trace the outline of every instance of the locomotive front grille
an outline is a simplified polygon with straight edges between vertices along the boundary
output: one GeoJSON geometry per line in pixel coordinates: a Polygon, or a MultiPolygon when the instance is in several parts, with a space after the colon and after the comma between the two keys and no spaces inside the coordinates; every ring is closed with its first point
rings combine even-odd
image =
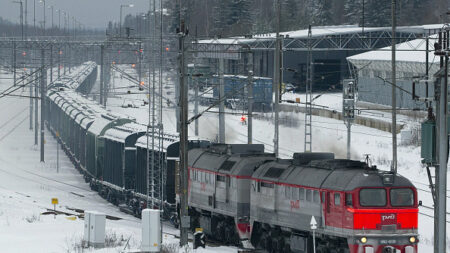
{"type": "Polygon", "coordinates": [[[395,253],[397,252],[395,248],[390,246],[387,246],[383,248],[382,253],[395,253]]]}

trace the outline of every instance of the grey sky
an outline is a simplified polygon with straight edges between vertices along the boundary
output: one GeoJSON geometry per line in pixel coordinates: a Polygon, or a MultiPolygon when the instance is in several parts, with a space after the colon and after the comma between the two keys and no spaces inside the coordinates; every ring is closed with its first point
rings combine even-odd
{"type": "MultiPolygon", "coordinates": [[[[69,12],[71,22],[73,15],[80,22],[90,28],[105,28],[109,20],[114,20],[118,21],[120,17],[120,4],[134,4],[134,8],[123,8],[123,15],[140,13],[148,11],[149,6],[149,2],[154,0],[46,0],[46,7],[54,5],[54,25],[58,26],[58,14],[55,9],[61,9],[69,12]]],[[[13,0],[0,0],[0,16],[3,18],[16,23],[20,22],[20,9],[19,4],[11,2],[13,0]]],[[[33,4],[36,3],[36,26],[43,20],[43,4],[38,1],[40,0],[27,0],[28,4],[28,24],[33,26],[33,4]]],[[[46,9],[46,27],[50,27],[52,21],[51,19],[52,13],[51,9],[46,9]]],[[[61,27],[63,26],[64,18],[62,13],[61,16],[61,27]]],[[[25,0],[21,0],[24,2],[24,10],[25,8],[25,0]]]]}

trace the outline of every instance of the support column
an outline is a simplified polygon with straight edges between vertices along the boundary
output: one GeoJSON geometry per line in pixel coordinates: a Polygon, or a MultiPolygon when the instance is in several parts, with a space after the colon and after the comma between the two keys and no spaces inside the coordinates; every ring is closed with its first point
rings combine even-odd
{"type": "Polygon", "coordinates": [[[40,125],[41,133],[41,143],[40,156],[40,160],[41,162],[45,162],[44,155],[44,149],[45,143],[44,132],[45,112],[45,102],[47,75],[47,70],[45,66],[45,50],[41,48],[41,101],[41,127],[40,125]]]}
{"type": "Polygon", "coordinates": [[[222,59],[219,59],[219,106],[219,135],[218,142],[221,143],[225,143],[225,115],[224,104],[225,100],[224,83],[224,59],[220,58],[222,59]]]}
{"type": "Polygon", "coordinates": [[[274,146],[274,153],[277,158],[279,154],[279,110],[280,94],[279,94],[281,83],[281,40],[279,32],[280,32],[280,25],[281,5],[280,0],[277,0],[276,5],[277,20],[276,23],[277,24],[276,29],[276,39],[274,57],[274,68],[273,91],[273,108],[275,116],[274,123],[274,140],[273,138],[274,146]]]}
{"type": "Polygon", "coordinates": [[[252,124],[253,104],[254,101],[253,96],[253,55],[251,51],[248,55],[248,106],[248,144],[252,144],[252,124]]]}
{"type": "Polygon", "coordinates": [[[51,43],[50,48],[50,66],[49,64],[50,68],[50,84],[54,83],[53,82],[53,46],[51,43]]]}
{"type": "Polygon", "coordinates": [[[100,86],[99,91],[100,101],[99,101],[102,106],[103,104],[104,97],[103,99],[104,91],[104,68],[104,45],[101,45],[100,58],[100,86]]]}
{"type": "Polygon", "coordinates": [[[36,69],[34,69],[35,72],[33,76],[34,81],[35,93],[34,91],[35,99],[34,98],[35,103],[34,107],[35,113],[35,135],[35,143],[34,143],[37,147],[38,143],[38,138],[39,132],[38,134],[39,129],[38,124],[38,101],[39,101],[38,97],[39,97],[38,93],[39,78],[39,71],[36,69]]]}
{"type": "Polygon", "coordinates": [[[351,159],[351,123],[349,122],[347,122],[347,151],[347,159],[351,159]]]}
{"type": "MultiPolygon", "coordinates": [[[[30,118],[30,122],[29,129],[32,130],[33,128],[33,86],[31,81],[33,80],[33,77],[30,73],[30,77],[28,77],[29,87],[30,103],[29,108],[30,118]]],[[[31,68],[30,70],[31,74],[33,71],[31,68]]]]}
{"type": "Polygon", "coordinates": [[[58,79],[60,79],[60,74],[61,70],[60,72],[61,62],[61,49],[62,48],[58,47],[58,58],[57,56],[58,65],[57,69],[58,79]]]}
{"type": "Polygon", "coordinates": [[[12,57],[13,65],[13,77],[14,87],[16,84],[16,71],[17,73],[16,69],[17,65],[16,67],[16,43],[17,42],[13,41],[13,50],[12,55],[13,53],[12,57]]]}
{"type": "Polygon", "coordinates": [[[180,96],[179,105],[181,106],[180,121],[180,186],[181,186],[180,193],[180,242],[180,246],[188,245],[188,231],[190,230],[190,226],[188,208],[188,194],[187,192],[188,184],[188,127],[187,123],[188,117],[188,103],[187,99],[188,95],[188,90],[185,78],[185,55],[184,41],[186,36],[184,22],[182,19],[180,25],[180,32],[178,33],[179,39],[179,53],[178,57],[179,61],[179,66],[180,96]]]}
{"type": "MultiPolygon", "coordinates": [[[[194,115],[198,115],[199,111],[199,83],[197,78],[194,79],[192,75],[191,75],[190,79],[193,81],[195,90],[195,100],[194,115]]],[[[198,118],[196,118],[194,124],[195,122],[195,136],[198,136],[199,134],[199,122],[198,118]]],[[[195,66],[194,68],[194,74],[195,72],[195,66]]]]}

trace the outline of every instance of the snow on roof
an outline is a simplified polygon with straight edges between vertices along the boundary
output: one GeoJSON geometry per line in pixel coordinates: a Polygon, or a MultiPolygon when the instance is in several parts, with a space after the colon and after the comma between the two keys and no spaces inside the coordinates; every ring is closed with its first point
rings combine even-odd
{"type": "Polygon", "coordinates": [[[89,127],[88,131],[93,134],[97,136],[99,136],[102,132],[105,127],[112,121],[99,117],[97,118],[96,118],[92,125],[89,127]]]}
{"type": "Polygon", "coordinates": [[[93,122],[95,118],[94,118],[90,116],[86,117],[82,120],[80,125],[83,129],[87,129],[89,124],[89,123],[93,122]]]}
{"type": "MultiPolygon", "coordinates": [[[[171,145],[179,140],[177,135],[164,134],[163,139],[163,151],[166,152],[167,148],[171,145]]],[[[147,147],[147,135],[144,135],[138,139],[135,145],[135,146],[146,149],[147,147]]],[[[151,133],[149,133],[148,140],[148,144],[150,149],[151,149],[152,143],[152,138],[151,133]]],[[[156,134],[155,139],[155,143],[158,143],[159,139],[159,138],[156,134]]],[[[156,147],[158,146],[156,145],[155,145],[156,147]]]]}
{"type": "Polygon", "coordinates": [[[129,123],[109,129],[105,132],[104,137],[108,139],[114,140],[118,142],[125,143],[126,139],[131,135],[146,132],[146,127],[143,125],[139,124],[132,122],[134,123],[129,123]]]}
{"type": "MultiPolygon", "coordinates": [[[[416,39],[411,41],[397,44],[396,61],[415,62],[426,62],[426,39],[416,39]]],[[[348,57],[346,58],[351,62],[357,60],[383,61],[391,61],[391,46],[363,53],[348,57]]],[[[434,43],[437,42],[437,35],[429,36],[429,50],[434,50],[434,43]]],[[[429,53],[428,59],[430,63],[438,60],[433,53],[429,53]]]]}
{"type": "MultiPolygon", "coordinates": [[[[356,25],[339,25],[337,26],[321,26],[311,27],[311,33],[312,37],[318,37],[338,35],[361,33],[363,28],[356,25]]],[[[269,33],[265,34],[261,34],[253,35],[250,39],[242,36],[218,39],[211,39],[201,40],[197,43],[206,44],[225,44],[229,45],[240,44],[252,43],[261,40],[271,40],[275,39],[276,33],[269,33]]],[[[428,30],[434,30],[442,28],[443,24],[428,24],[430,25],[407,26],[403,26],[397,27],[397,32],[407,32],[424,34],[428,30]]],[[[295,39],[308,38],[308,29],[303,29],[301,30],[289,31],[279,33],[284,36],[295,39]]],[[[386,31],[391,31],[392,27],[365,27],[364,30],[365,33],[373,32],[386,31]]]]}

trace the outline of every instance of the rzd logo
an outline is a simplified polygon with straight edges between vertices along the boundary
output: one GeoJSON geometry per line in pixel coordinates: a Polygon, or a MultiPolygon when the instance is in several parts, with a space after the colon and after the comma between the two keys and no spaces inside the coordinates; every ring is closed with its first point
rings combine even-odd
{"type": "Polygon", "coordinates": [[[381,224],[384,225],[388,225],[395,224],[396,222],[396,214],[382,214],[381,217],[381,224]]]}

